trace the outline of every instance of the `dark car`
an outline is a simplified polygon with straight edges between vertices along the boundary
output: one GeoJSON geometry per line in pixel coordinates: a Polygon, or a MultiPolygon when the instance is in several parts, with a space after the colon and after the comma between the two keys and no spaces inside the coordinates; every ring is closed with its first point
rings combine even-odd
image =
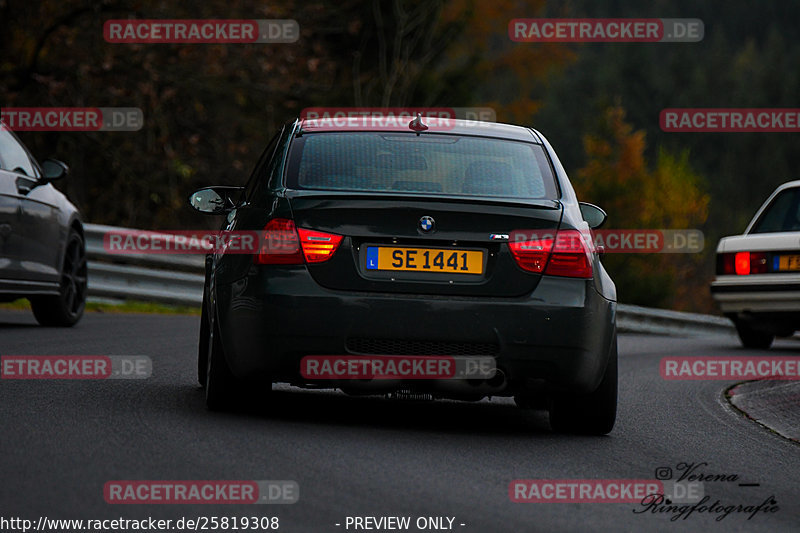
{"type": "Polygon", "coordinates": [[[15,135],[0,121],[0,301],[12,301],[23,297],[29,300],[36,319],[43,326],[72,326],[80,320],[84,310],[87,288],[87,270],[83,228],[78,210],[50,183],[66,176],[69,170],[64,163],[51,159],[45,160],[41,166],[15,135]]]}
{"type": "Polygon", "coordinates": [[[595,206],[579,202],[565,172],[548,141],[535,129],[501,124],[416,120],[400,129],[379,124],[347,129],[318,120],[299,120],[286,124],[268,145],[245,187],[212,187],[193,192],[189,203],[200,212],[228,215],[223,232],[258,231],[263,240],[255,254],[217,252],[208,256],[198,366],[209,409],[224,408],[241,399],[244,391],[268,393],[278,381],[301,387],[334,387],[353,394],[376,393],[416,397],[478,400],[488,396],[513,396],[520,407],[549,409],[551,426],[558,431],[606,434],[614,427],[617,399],[616,290],[593,245],[589,228],[601,226],[607,215],[595,206]],[[497,371],[487,379],[366,379],[318,380],[304,376],[300,365],[310,356],[440,357],[491,359],[497,371]]]}

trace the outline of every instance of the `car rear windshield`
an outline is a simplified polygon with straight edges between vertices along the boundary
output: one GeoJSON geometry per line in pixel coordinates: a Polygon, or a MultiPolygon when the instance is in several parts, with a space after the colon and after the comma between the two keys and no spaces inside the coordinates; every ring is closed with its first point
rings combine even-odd
{"type": "Polygon", "coordinates": [[[301,135],[293,144],[286,186],[293,189],[327,190],[365,192],[400,192],[421,195],[446,195],[524,198],[528,199],[557,198],[557,191],[550,165],[541,145],[493,138],[434,134],[356,132],[327,132],[301,135]]]}
{"type": "Polygon", "coordinates": [[[778,194],[760,216],[750,233],[768,233],[792,231],[796,231],[800,230],[800,188],[791,188],[783,191],[778,194]]]}

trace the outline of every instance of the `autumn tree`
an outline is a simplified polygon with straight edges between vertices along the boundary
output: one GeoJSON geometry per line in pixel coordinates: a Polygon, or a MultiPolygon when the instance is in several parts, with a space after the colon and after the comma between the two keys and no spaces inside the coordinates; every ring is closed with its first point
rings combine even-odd
{"type": "MultiPolygon", "coordinates": [[[[601,205],[609,214],[605,229],[696,229],[706,221],[709,197],[703,190],[703,180],[691,169],[688,152],[673,154],[660,148],[654,162],[648,163],[645,156],[646,140],[643,130],[635,131],[625,119],[625,111],[616,105],[605,110],[592,131],[583,136],[587,163],[573,176],[575,187],[580,199],[601,205]]],[[[627,303],[657,306],[670,306],[691,299],[691,292],[708,289],[690,281],[705,278],[692,275],[692,271],[703,268],[702,258],[675,254],[622,254],[610,253],[605,255],[603,262],[617,283],[620,299],[627,303]]]]}

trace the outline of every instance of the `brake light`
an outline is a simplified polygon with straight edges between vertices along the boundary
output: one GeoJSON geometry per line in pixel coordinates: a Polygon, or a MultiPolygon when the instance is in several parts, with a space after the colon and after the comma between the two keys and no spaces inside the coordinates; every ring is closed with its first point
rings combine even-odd
{"type": "Polygon", "coordinates": [[[301,228],[296,228],[293,220],[280,218],[269,220],[264,229],[258,255],[254,255],[254,263],[259,264],[291,264],[318,263],[326,261],[331,258],[337,249],[343,237],[339,235],[301,228]]]}
{"type": "Polygon", "coordinates": [[[534,231],[515,231],[510,234],[508,245],[513,256],[519,267],[526,271],[537,273],[543,272],[550,255],[555,238],[554,234],[537,235],[534,231]]]}
{"type": "Polygon", "coordinates": [[[318,263],[326,261],[331,258],[337,249],[343,237],[339,235],[299,228],[298,231],[300,238],[300,242],[305,259],[309,263],[318,263]]]}
{"type": "Polygon", "coordinates": [[[577,230],[558,231],[555,244],[548,264],[545,271],[545,275],[581,278],[593,278],[593,269],[588,246],[583,234],[577,230]]]}
{"type": "Polygon", "coordinates": [[[728,253],[723,254],[719,260],[718,271],[723,274],[732,274],[741,275],[760,274],[768,272],[768,258],[766,253],[762,252],[751,252],[746,251],[742,252],[728,253]]]}
{"type": "Polygon", "coordinates": [[[539,234],[535,231],[515,231],[511,233],[509,245],[512,255],[520,268],[527,271],[560,277],[593,278],[593,270],[589,247],[586,240],[581,232],[577,230],[562,230],[554,233],[544,234],[539,234]]]}
{"type": "Polygon", "coordinates": [[[259,253],[254,256],[254,264],[302,264],[303,260],[298,237],[293,220],[280,218],[276,218],[269,221],[263,230],[259,253]]]}

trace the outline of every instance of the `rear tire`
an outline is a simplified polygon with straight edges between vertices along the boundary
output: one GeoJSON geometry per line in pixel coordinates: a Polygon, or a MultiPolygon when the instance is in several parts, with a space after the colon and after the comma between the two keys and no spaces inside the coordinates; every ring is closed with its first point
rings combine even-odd
{"type": "Polygon", "coordinates": [[[236,405],[238,386],[238,381],[230,370],[224,355],[218,327],[211,312],[208,324],[208,344],[206,360],[207,364],[205,375],[205,393],[206,405],[209,410],[227,410],[236,405]]]}
{"type": "Polygon", "coordinates": [[[741,322],[735,322],[737,332],[743,346],[747,348],[758,349],[768,349],[774,341],[775,335],[770,333],[765,332],[754,329],[746,324],[741,322]]]}
{"type": "Polygon", "coordinates": [[[59,294],[54,296],[37,296],[29,298],[34,317],[41,326],[70,327],[76,324],[84,313],[87,291],[87,265],[84,240],[76,230],[71,229],[67,239],[61,273],[59,294]]]}
{"type": "Polygon", "coordinates": [[[272,382],[249,382],[239,379],[232,373],[225,357],[222,345],[219,327],[215,319],[214,310],[207,313],[209,318],[206,322],[208,334],[208,346],[205,357],[206,363],[205,376],[205,398],[207,408],[212,411],[225,411],[236,410],[246,407],[250,409],[260,407],[268,403],[272,390],[272,382]]]}
{"type": "Polygon", "coordinates": [[[209,321],[208,317],[206,292],[204,289],[201,313],[199,338],[198,345],[198,365],[197,369],[198,381],[201,387],[205,387],[207,378],[208,360],[210,337],[209,321]]]}
{"type": "Polygon", "coordinates": [[[579,395],[559,393],[552,395],[549,399],[548,405],[550,424],[553,430],[557,432],[598,435],[605,435],[613,429],[616,419],[618,384],[618,370],[617,339],[615,332],[609,355],[609,360],[602,381],[596,390],[589,394],[579,395]]]}

